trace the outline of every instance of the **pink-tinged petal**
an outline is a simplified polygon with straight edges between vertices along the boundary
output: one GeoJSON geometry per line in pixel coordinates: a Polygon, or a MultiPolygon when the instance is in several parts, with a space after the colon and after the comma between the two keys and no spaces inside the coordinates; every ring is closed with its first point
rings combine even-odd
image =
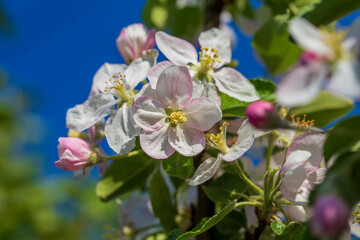
{"type": "Polygon", "coordinates": [[[217,28],[212,28],[208,30],[201,33],[198,40],[200,45],[203,47],[208,47],[209,49],[213,48],[217,48],[218,50],[219,60],[221,60],[221,63],[217,66],[219,67],[230,62],[231,60],[231,41],[229,35],[228,35],[221,30],[217,28]]]}
{"type": "Polygon", "coordinates": [[[73,152],[68,149],[66,149],[61,156],[58,157],[61,159],[55,162],[56,167],[66,171],[76,171],[84,168],[88,163],[87,159],[81,159],[74,155],[73,152]]]}
{"type": "Polygon", "coordinates": [[[296,66],[292,69],[281,79],[276,91],[277,99],[278,103],[284,105],[291,107],[308,103],[312,101],[318,94],[318,93],[323,86],[326,79],[328,73],[328,69],[324,64],[318,63],[313,62],[306,65],[300,64],[296,66]]]}
{"type": "Polygon", "coordinates": [[[145,41],[143,44],[142,49],[142,51],[150,49],[153,49],[155,45],[155,36],[156,30],[152,29],[148,31],[146,40],[145,41]]]}
{"type": "Polygon", "coordinates": [[[105,134],[107,141],[109,145],[117,154],[122,155],[128,153],[135,147],[135,143],[136,137],[140,132],[140,128],[134,121],[132,115],[132,106],[128,106],[125,102],[123,105],[114,111],[114,112],[108,119],[105,126],[105,134]]]}
{"type": "Polygon", "coordinates": [[[193,82],[193,91],[192,98],[203,97],[205,97],[209,99],[215,103],[219,106],[221,105],[221,99],[219,95],[215,85],[211,82],[194,79],[193,82]]]}
{"type": "Polygon", "coordinates": [[[115,75],[118,75],[119,72],[124,73],[127,68],[128,67],[124,64],[116,64],[104,63],[95,74],[93,78],[93,82],[91,92],[104,92],[105,88],[107,85],[105,82],[107,81],[115,75]]]}
{"type": "Polygon", "coordinates": [[[207,181],[213,177],[216,173],[219,168],[220,168],[221,160],[220,158],[214,158],[212,157],[208,159],[201,163],[195,172],[192,178],[186,180],[186,181],[189,185],[196,186],[201,184],[207,181]]]}
{"type": "Polygon", "coordinates": [[[207,98],[195,98],[188,102],[184,107],[183,112],[183,116],[187,118],[185,125],[186,125],[192,128],[195,128],[202,131],[206,131],[210,129],[216,122],[220,121],[222,117],[222,113],[218,106],[213,102],[207,98]]]}
{"type": "MultiPolygon", "coordinates": [[[[287,158],[286,162],[292,153],[300,150],[310,152],[311,156],[307,159],[307,163],[315,167],[319,166],[322,160],[323,146],[325,139],[326,135],[322,133],[314,132],[310,131],[302,134],[296,137],[292,143],[290,145],[287,152],[287,158]]],[[[287,163],[285,163],[284,167],[286,167],[287,163]]]]}
{"type": "Polygon", "coordinates": [[[242,142],[237,142],[231,149],[231,151],[223,156],[223,159],[226,161],[230,162],[234,161],[239,158],[250,149],[254,141],[254,135],[252,135],[247,138],[241,141],[242,142]]]}
{"type": "Polygon", "coordinates": [[[244,77],[241,73],[232,68],[225,67],[213,73],[212,76],[215,80],[215,83],[219,90],[224,93],[241,101],[250,102],[258,100],[259,98],[254,86],[250,83],[248,79],[244,77]]]}
{"type": "Polygon", "coordinates": [[[254,135],[254,139],[257,138],[261,137],[267,134],[272,131],[265,131],[257,129],[256,129],[249,123],[248,119],[244,119],[242,123],[237,132],[238,137],[236,142],[235,145],[238,144],[246,139],[247,139],[253,135],[254,135]]]}
{"type": "Polygon", "coordinates": [[[155,48],[150,50],[146,50],[140,58],[138,58],[132,62],[131,63],[128,67],[125,72],[126,78],[125,84],[128,90],[133,90],[141,81],[146,80],[146,76],[149,70],[153,67],[156,62],[158,56],[158,52],[155,48]]]}
{"type": "Polygon", "coordinates": [[[115,104],[117,104],[118,100],[115,100],[113,96],[107,94],[92,92],[87,100],[83,104],[77,105],[74,107],[69,109],[66,114],[66,124],[69,129],[73,129],[80,132],[90,127],[100,121],[108,115],[114,107],[115,104]]]}
{"type": "Polygon", "coordinates": [[[309,182],[310,182],[315,185],[318,184],[322,183],[325,178],[327,170],[326,168],[317,168],[319,169],[315,169],[317,170],[312,172],[313,173],[308,174],[308,178],[309,182]]]}
{"type": "Polygon", "coordinates": [[[135,122],[142,128],[146,131],[153,131],[161,128],[164,124],[167,117],[165,111],[161,106],[160,102],[155,101],[149,97],[143,96],[145,97],[140,97],[135,100],[133,107],[133,117],[135,122]]]}
{"type": "Polygon", "coordinates": [[[142,131],[140,134],[140,144],[144,152],[150,156],[151,157],[157,159],[163,159],[167,158],[172,155],[175,151],[171,146],[168,141],[168,131],[169,125],[165,124],[163,127],[157,130],[150,132],[142,131]]]}
{"type": "Polygon", "coordinates": [[[174,149],[182,155],[187,156],[194,156],[200,153],[205,147],[205,137],[203,132],[194,128],[190,128],[182,124],[180,124],[175,127],[171,127],[169,128],[168,137],[169,143],[173,149],[174,149]]]}
{"type": "Polygon", "coordinates": [[[356,99],[360,99],[360,62],[356,59],[347,59],[338,62],[336,69],[331,78],[328,87],[328,89],[334,92],[342,94],[356,99]]]}
{"type": "Polygon", "coordinates": [[[322,40],[327,36],[324,36],[324,33],[320,32],[316,27],[306,20],[302,18],[294,18],[290,23],[289,27],[289,31],[291,35],[300,46],[306,50],[316,53],[322,56],[332,56],[333,52],[322,40]]]}
{"type": "Polygon", "coordinates": [[[160,31],[155,34],[156,43],[161,52],[172,62],[179,65],[185,65],[189,63],[196,63],[198,55],[196,50],[192,44],[186,41],[176,37],[174,37],[164,32],[160,31]]]}
{"type": "Polygon", "coordinates": [[[125,61],[125,62],[129,63],[132,59],[135,59],[135,53],[132,45],[129,38],[126,32],[123,28],[116,40],[116,45],[120,54],[125,61]]]}
{"type": "Polygon", "coordinates": [[[310,215],[307,210],[306,210],[304,206],[292,205],[284,205],[284,209],[291,219],[291,220],[295,221],[304,222],[308,220],[309,220],[310,215]]]}
{"type": "Polygon", "coordinates": [[[169,107],[175,110],[182,109],[184,105],[188,102],[192,95],[193,87],[191,78],[188,70],[186,67],[173,65],[168,67],[160,74],[158,82],[157,81],[156,92],[159,100],[163,105],[165,107],[169,107]]]}
{"type": "Polygon", "coordinates": [[[81,158],[87,158],[89,157],[91,153],[90,148],[87,142],[82,139],[74,137],[61,137],[58,139],[59,143],[58,148],[59,152],[59,156],[66,150],[64,149],[69,149],[76,157],[81,158]]]}
{"type": "Polygon", "coordinates": [[[147,78],[148,78],[150,86],[154,89],[156,89],[156,85],[160,75],[168,66],[175,65],[169,61],[163,61],[159,63],[158,63],[151,68],[148,72],[147,74],[147,78]]]}

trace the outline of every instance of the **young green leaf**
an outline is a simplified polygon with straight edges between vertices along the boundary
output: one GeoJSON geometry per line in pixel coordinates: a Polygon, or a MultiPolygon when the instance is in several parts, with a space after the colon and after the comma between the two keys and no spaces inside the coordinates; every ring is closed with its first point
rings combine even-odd
{"type": "Polygon", "coordinates": [[[193,168],[193,161],[191,157],[185,157],[180,154],[176,152],[173,155],[168,158],[163,160],[162,165],[165,172],[171,176],[174,176],[182,179],[186,179],[191,175],[193,168]]]}
{"type": "Polygon", "coordinates": [[[141,187],[146,181],[148,177],[155,168],[155,160],[149,157],[143,153],[122,159],[114,160],[112,164],[108,167],[102,179],[98,183],[96,187],[96,193],[99,198],[103,201],[108,201],[120,195],[134,190],[141,187]]]}

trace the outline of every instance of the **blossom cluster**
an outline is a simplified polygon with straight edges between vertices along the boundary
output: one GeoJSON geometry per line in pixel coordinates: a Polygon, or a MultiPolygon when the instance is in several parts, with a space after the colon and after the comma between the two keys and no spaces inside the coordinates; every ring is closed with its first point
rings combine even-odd
{"type": "MultiPolygon", "coordinates": [[[[142,151],[153,159],[167,159],[176,152],[182,156],[200,159],[197,168],[185,182],[191,186],[201,185],[219,177],[227,166],[233,166],[240,177],[255,192],[259,195],[246,210],[248,218],[255,213],[255,206],[272,203],[278,207],[280,202],[285,206],[277,209],[293,220],[302,222],[310,219],[312,211],[308,205],[311,191],[324,180],[328,166],[324,165],[323,146],[326,139],[326,132],[314,126],[314,120],[289,120],[289,109],[261,99],[254,85],[237,70],[228,66],[231,60],[231,38],[218,28],[212,28],[200,33],[197,46],[162,31],[148,30],[143,24],[133,24],[123,29],[116,41],[119,52],[127,64],[115,64],[105,63],[95,74],[88,99],[83,103],[69,109],[66,115],[66,124],[69,129],[69,137],[59,138],[59,160],[54,164],[65,171],[74,171],[77,176],[85,176],[96,164],[104,171],[108,161],[116,158],[105,154],[98,142],[104,137],[112,150],[119,156],[125,156],[136,148],[138,139],[142,151]],[[245,118],[227,119],[223,116],[221,98],[224,94],[247,106],[245,118]],[[268,149],[267,158],[256,167],[243,155],[265,147],[268,149]],[[271,189],[261,180],[269,178],[272,169],[276,172],[271,178],[274,184],[271,189]],[[155,45],[168,60],[158,62],[159,53],[155,45]],[[207,149],[213,149],[212,154],[207,153],[207,149]],[[274,147],[282,150],[273,152],[274,147]]],[[[324,29],[318,29],[302,18],[296,18],[290,24],[289,32],[295,40],[304,50],[298,63],[283,76],[276,91],[277,103],[291,107],[311,101],[323,87],[356,98],[360,97],[360,63],[359,59],[360,33],[352,28],[359,27],[360,20],[347,32],[330,32],[324,29]]],[[[330,219],[322,214],[327,203],[338,206],[336,200],[320,200],[315,205],[315,213],[320,212],[310,222],[318,236],[328,232],[329,225],[332,231],[329,236],[337,236],[347,225],[338,225],[336,219],[330,219]],[[331,228],[332,224],[338,227],[331,228]]],[[[340,203],[337,210],[344,221],[349,214],[349,210],[340,203]]]]}

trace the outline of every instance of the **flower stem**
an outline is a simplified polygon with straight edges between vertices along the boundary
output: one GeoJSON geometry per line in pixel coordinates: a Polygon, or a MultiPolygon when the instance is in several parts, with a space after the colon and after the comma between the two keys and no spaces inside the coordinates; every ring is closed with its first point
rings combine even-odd
{"type": "Polygon", "coordinates": [[[126,158],[135,156],[140,154],[144,151],[142,150],[136,150],[124,155],[118,155],[106,157],[105,160],[109,161],[110,160],[118,160],[126,158]]]}
{"type": "Polygon", "coordinates": [[[233,165],[236,171],[240,177],[240,178],[244,180],[246,184],[256,192],[263,197],[264,195],[264,194],[263,190],[252,182],[246,175],[243,171],[241,167],[239,165],[237,161],[233,161],[235,162],[231,165],[233,165]]]}
{"type": "Polygon", "coordinates": [[[235,204],[235,206],[236,208],[246,206],[251,206],[262,207],[262,204],[258,202],[239,202],[235,204]]]}

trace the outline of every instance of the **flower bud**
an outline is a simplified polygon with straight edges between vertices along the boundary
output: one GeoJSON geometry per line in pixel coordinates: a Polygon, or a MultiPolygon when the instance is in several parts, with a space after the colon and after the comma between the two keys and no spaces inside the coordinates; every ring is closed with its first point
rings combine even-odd
{"type": "Polygon", "coordinates": [[[310,51],[307,51],[303,53],[300,57],[300,64],[303,65],[307,65],[313,62],[321,60],[321,57],[315,53],[310,51]]]}
{"type": "Polygon", "coordinates": [[[328,195],[324,196],[321,196],[316,199],[314,209],[314,215],[310,222],[311,229],[314,234],[320,237],[327,237],[332,238],[338,236],[342,231],[346,229],[350,212],[349,208],[344,201],[335,195],[328,195]]]}
{"type": "Polygon", "coordinates": [[[132,24],[121,30],[120,34],[116,40],[116,44],[119,51],[124,60],[128,63],[142,56],[142,51],[154,48],[155,44],[155,30],[149,30],[142,24],[132,24]]]}
{"type": "Polygon", "coordinates": [[[59,160],[54,163],[59,168],[68,171],[75,171],[80,170],[84,168],[91,163],[90,158],[92,160],[96,158],[90,148],[87,142],[82,139],[73,137],[62,137],[57,141],[59,141],[58,150],[59,160]]]}
{"type": "Polygon", "coordinates": [[[262,100],[251,103],[246,109],[246,113],[248,117],[249,121],[255,128],[262,129],[272,129],[278,127],[280,123],[281,119],[274,106],[272,103],[265,101],[262,100]]]}

